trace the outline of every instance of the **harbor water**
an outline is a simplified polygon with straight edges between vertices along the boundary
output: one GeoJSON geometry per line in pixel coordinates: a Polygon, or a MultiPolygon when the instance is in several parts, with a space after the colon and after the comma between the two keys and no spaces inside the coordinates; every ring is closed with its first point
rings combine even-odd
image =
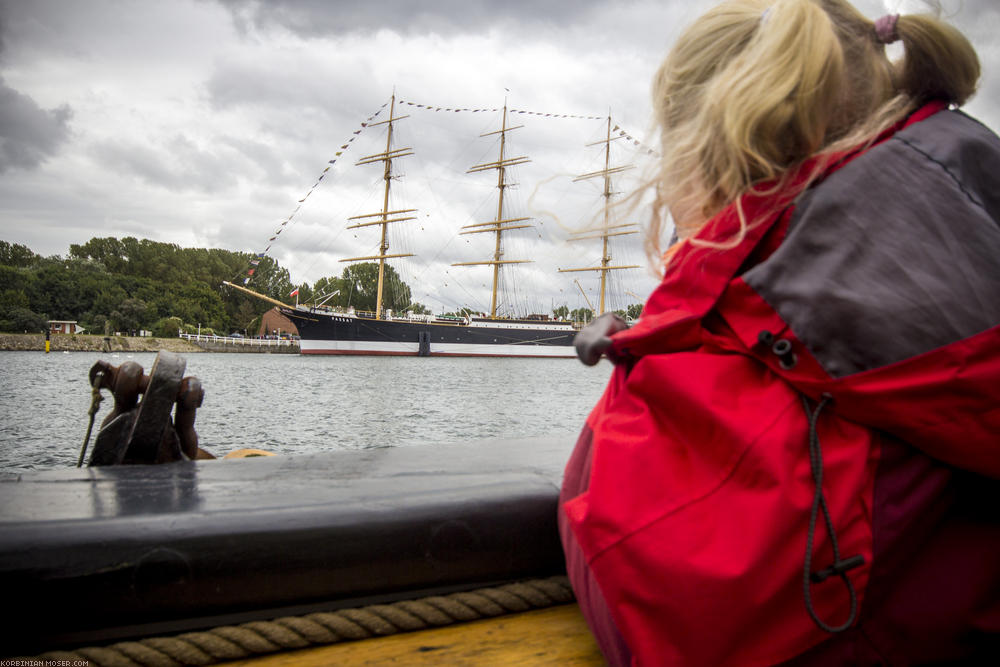
{"type": "MultiPolygon", "coordinates": [[[[573,359],[537,359],[304,356],[243,353],[186,354],[186,375],[200,378],[206,396],[194,422],[201,446],[218,457],[240,448],[262,448],[284,456],[335,450],[459,443],[471,440],[561,435],[573,439],[607,383],[612,367],[607,361],[589,369],[573,359]]],[[[152,353],[131,354],[0,352],[0,473],[75,467],[85,434],[91,393],[87,378],[90,367],[100,358],[116,366],[126,361],[139,362],[148,374],[156,355],[152,353]]],[[[107,390],[96,419],[95,432],[114,404],[107,390]]]]}

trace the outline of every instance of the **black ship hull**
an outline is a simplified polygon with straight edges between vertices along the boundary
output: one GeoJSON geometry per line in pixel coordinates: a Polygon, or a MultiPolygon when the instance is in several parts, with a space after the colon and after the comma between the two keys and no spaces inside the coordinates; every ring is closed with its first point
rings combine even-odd
{"type": "Polygon", "coordinates": [[[371,319],[351,314],[343,314],[287,308],[281,308],[280,312],[294,323],[299,332],[301,354],[355,355],[548,357],[574,357],[573,340],[576,332],[571,323],[554,321],[476,319],[458,322],[398,318],[382,320],[371,319]]]}

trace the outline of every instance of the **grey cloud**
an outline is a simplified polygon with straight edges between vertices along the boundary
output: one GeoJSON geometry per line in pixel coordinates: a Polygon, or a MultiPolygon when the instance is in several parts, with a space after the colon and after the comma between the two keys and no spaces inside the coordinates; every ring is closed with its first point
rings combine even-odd
{"type": "MultiPolygon", "coordinates": [[[[43,109],[30,97],[7,85],[4,79],[0,76],[0,174],[12,168],[33,169],[57,153],[70,136],[69,122],[72,117],[72,109],[66,104],[47,110],[43,109]]],[[[6,56],[7,34],[11,27],[11,4],[0,4],[0,57],[6,56]]]]}
{"type": "Polygon", "coordinates": [[[158,152],[145,147],[134,145],[128,145],[118,142],[103,142],[94,146],[92,154],[97,160],[112,171],[131,175],[147,183],[163,185],[169,189],[176,188],[179,184],[177,179],[162,161],[158,152]]]}
{"type": "Polygon", "coordinates": [[[251,117],[254,125],[240,140],[225,140],[228,146],[242,154],[265,172],[274,183],[293,184],[303,176],[288,165],[315,165],[316,161],[329,159],[339,144],[349,138],[348,132],[354,130],[360,120],[377,109],[377,105],[386,100],[390,90],[378,84],[365,62],[324,70],[320,72],[286,67],[283,63],[275,65],[246,62],[225,62],[217,64],[211,76],[203,85],[207,103],[216,111],[234,111],[251,117]],[[371,108],[359,106],[358,100],[364,100],[371,108]]]}
{"type": "MultiPolygon", "coordinates": [[[[351,106],[338,91],[351,90],[353,95],[365,96],[364,87],[374,86],[371,73],[365,63],[320,72],[290,69],[283,63],[271,65],[258,62],[224,62],[218,64],[205,84],[205,90],[210,104],[217,110],[232,107],[246,106],[289,110],[294,109],[299,116],[305,108],[329,111],[351,106]]],[[[383,96],[385,91],[373,92],[373,100],[383,96]]]]}
{"type": "Polygon", "coordinates": [[[251,26],[260,29],[279,27],[307,37],[314,37],[359,32],[371,32],[384,28],[407,34],[434,32],[445,33],[457,30],[485,31],[503,23],[517,23],[522,29],[536,26],[567,25],[585,20],[591,10],[605,4],[597,0],[560,0],[541,2],[537,0],[440,0],[430,3],[407,0],[383,0],[379,2],[350,1],[333,3],[321,0],[217,0],[230,11],[238,28],[245,31],[251,26]]]}
{"type": "Polygon", "coordinates": [[[131,143],[106,141],[94,145],[91,152],[96,160],[109,170],[130,176],[151,185],[173,191],[191,190],[210,193],[220,191],[235,184],[238,178],[232,165],[239,164],[225,155],[203,150],[185,136],[177,135],[164,146],[153,147],[131,143]]]}
{"type": "Polygon", "coordinates": [[[30,97],[10,87],[0,77],[0,174],[11,168],[33,169],[55,154],[69,136],[69,121],[72,116],[72,109],[67,105],[48,110],[43,109],[30,97]]]}
{"type": "Polygon", "coordinates": [[[13,0],[0,0],[0,55],[6,60],[11,60],[29,53],[50,53],[54,52],[70,54],[80,57],[79,42],[75,37],[88,18],[103,11],[106,3],[95,0],[88,2],[62,2],[58,0],[32,0],[28,2],[13,0]]]}
{"type": "MultiPolygon", "coordinates": [[[[244,158],[247,164],[256,166],[263,175],[262,183],[266,183],[270,186],[302,186],[302,175],[291,169],[287,160],[287,156],[283,156],[272,146],[263,142],[229,136],[220,137],[220,143],[230,148],[244,158]]],[[[309,151],[309,155],[314,155],[315,151],[309,151]]]]}

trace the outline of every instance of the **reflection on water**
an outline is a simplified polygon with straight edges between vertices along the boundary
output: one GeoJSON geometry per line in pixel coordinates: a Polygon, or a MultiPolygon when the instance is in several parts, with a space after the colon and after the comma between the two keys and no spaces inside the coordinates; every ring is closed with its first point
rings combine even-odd
{"type": "MultiPolygon", "coordinates": [[[[203,353],[187,355],[187,374],[201,378],[206,395],[195,424],[202,447],[218,455],[243,447],[257,447],[285,454],[432,443],[451,443],[474,439],[575,433],[599,397],[610,374],[610,363],[588,368],[571,359],[488,359],[392,357],[305,357],[289,355],[203,353]]],[[[75,466],[84,435],[90,398],[87,374],[94,362],[103,358],[116,365],[132,359],[149,371],[156,354],[0,352],[0,471],[35,470],[75,466]]],[[[109,413],[113,402],[106,391],[96,425],[109,413]]]]}

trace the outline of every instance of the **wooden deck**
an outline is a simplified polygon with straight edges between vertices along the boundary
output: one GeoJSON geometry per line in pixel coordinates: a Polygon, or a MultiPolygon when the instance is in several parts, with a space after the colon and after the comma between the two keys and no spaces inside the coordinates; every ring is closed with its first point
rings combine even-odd
{"type": "Polygon", "coordinates": [[[224,667],[317,667],[333,665],[481,666],[486,665],[518,665],[599,666],[605,662],[576,604],[570,604],[435,629],[269,655],[248,660],[224,663],[224,667]]]}

